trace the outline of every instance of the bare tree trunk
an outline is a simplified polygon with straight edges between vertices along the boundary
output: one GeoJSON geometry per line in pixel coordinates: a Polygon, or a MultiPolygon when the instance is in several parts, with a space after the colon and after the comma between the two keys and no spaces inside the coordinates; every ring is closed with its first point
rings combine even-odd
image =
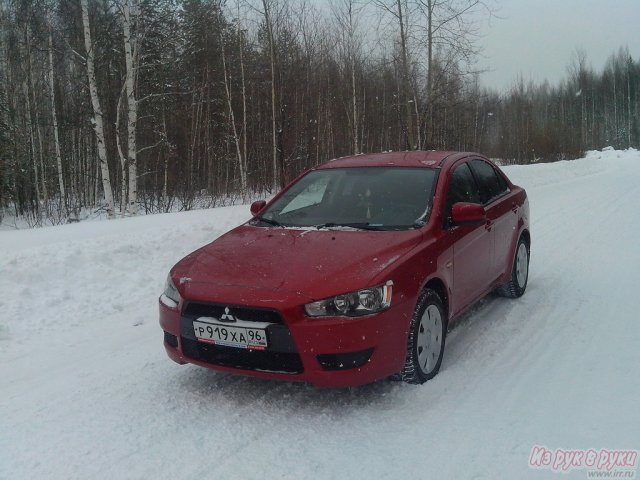
{"type": "MultiPolygon", "coordinates": [[[[167,141],[166,147],[167,151],[165,153],[164,157],[163,178],[162,197],[161,202],[164,209],[168,209],[169,202],[168,195],[168,169],[169,159],[171,152],[171,148],[167,141]]],[[[163,135],[166,140],[168,136],[167,134],[166,115],[165,102],[163,98],[162,105],[162,119],[163,135]]]]}
{"type": "Polygon", "coordinates": [[[94,60],[95,54],[92,43],[88,11],[88,0],[81,0],[81,6],[83,26],[84,40],[86,52],[86,63],[90,94],[94,113],[93,127],[96,135],[97,147],[100,165],[100,169],[105,200],[105,207],[109,218],[114,218],[113,201],[113,195],[110,178],[107,154],[106,150],[102,111],[97,89],[94,60]]]}
{"type": "Polygon", "coordinates": [[[632,124],[631,120],[632,116],[631,111],[631,100],[630,79],[631,73],[632,59],[630,56],[627,61],[627,116],[628,114],[627,123],[627,148],[631,148],[631,128],[632,124]]]}
{"type": "Polygon", "coordinates": [[[239,54],[241,74],[242,93],[243,111],[243,128],[242,132],[243,142],[243,154],[244,162],[245,180],[243,188],[243,195],[247,194],[247,185],[248,157],[247,138],[248,134],[247,121],[247,111],[245,73],[244,63],[243,40],[243,35],[240,26],[240,20],[239,3],[238,5],[238,22],[237,31],[239,43],[239,54]]]}
{"type": "Polygon", "coordinates": [[[40,169],[41,190],[47,211],[48,211],[48,194],[46,182],[46,173],[44,165],[44,153],[42,137],[40,127],[38,108],[38,104],[35,91],[35,83],[33,77],[33,65],[31,41],[32,41],[30,28],[27,24],[26,30],[27,58],[28,76],[29,88],[33,102],[32,107],[33,109],[32,114],[34,118],[33,128],[35,131],[35,135],[38,142],[38,154],[40,169]]]}
{"type": "Polygon", "coordinates": [[[613,86],[613,96],[614,118],[613,137],[617,142],[618,134],[618,126],[617,103],[616,80],[616,72],[614,68],[612,72],[613,86]]]}
{"type": "Polygon", "coordinates": [[[404,102],[405,114],[405,122],[407,149],[414,149],[415,146],[413,114],[410,102],[411,96],[410,91],[409,64],[407,48],[407,33],[405,27],[405,20],[406,10],[403,14],[402,4],[403,0],[397,0],[397,13],[400,31],[402,74],[402,86],[403,94],[400,100],[404,102]]]}
{"type": "Polygon", "coordinates": [[[353,20],[353,1],[350,0],[347,5],[348,11],[348,31],[349,39],[348,52],[350,63],[351,76],[352,110],[353,134],[353,153],[358,154],[360,149],[359,144],[359,138],[358,129],[359,123],[358,119],[357,98],[356,84],[355,65],[355,37],[355,28],[353,20]]]}
{"type": "Polygon", "coordinates": [[[336,24],[336,29],[339,33],[341,52],[341,59],[344,64],[345,77],[349,76],[350,90],[350,105],[346,107],[346,113],[349,125],[352,154],[357,154],[362,150],[361,129],[364,130],[364,125],[361,121],[362,114],[359,110],[359,95],[357,90],[356,67],[361,56],[361,44],[358,34],[359,30],[357,24],[360,11],[356,6],[358,0],[343,0],[332,5],[333,13],[336,24]]]}
{"type": "Polygon", "coordinates": [[[55,101],[54,74],[52,35],[52,25],[49,26],[48,45],[49,69],[49,82],[51,105],[52,124],[53,128],[55,149],[59,188],[60,194],[60,202],[61,210],[66,214],[68,213],[67,202],[63,174],[61,152],[59,138],[58,126],[55,101]]]}
{"type": "Polygon", "coordinates": [[[359,153],[358,120],[357,99],[356,85],[355,70],[355,61],[352,55],[351,57],[351,76],[352,98],[352,109],[353,123],[354,155],[359,153]]]}
{"type": "Polygon", "coordinates": [[[277,122],[276,117],[277,109],[276,86],[276,65],[273,26],[270,9],[270,4],[269,0],[262,0],[267,31],[270,55],[271,83],[272,125],[272,158],[273,178],[272,187],[274,192],[278,191],[280,183],[280,176],[278,170],[277,132],[277,122]]]}
{"type": "Polygon", "coordinates": [[[320,161],[320,152],[321,138],[320,134],[321,130],[321,126],[323,123],[321,117],[322,113],[323,113],[321,109],[322,107],[321,85],[319,83],[318,89],[317,106],[316,108],[317,112],[316,127],[315,131],[316,139],[316,148],[315,161],[314,165],[317,165],[320,161]]]}
{"type": "Polygon", "coordinates": [[[127,159],[123,152],[120,134],[120,117],[122,106],[122,100],[126,90],[126,82],[124,82],[121,89],[117,104],[116,111],[115,133],[117,150],[120,161],[121,168],[120,191],[121,189],[120,198],[120,213],[124,216],[126,212],[127,200],[127,159]]]}
{"type": "Polygon", "coordinates": [[[232,128],[240,176],[241,184],[241,189],[243,194],[246,192],[247,184],[246,172],[240,145],[240,141],[235,122],[235,116],[233,108],[228,74],[227,69],[223,35],[221,33],[220,37],[224,82],[230,121],[232,128]]]}
{"type": "Polygon", "coordinates": [[[37,160],[36,157],[36,150],[35,139],[33,133],[33,122],[31,112],[31,102],[26,78],[23,83],[23,89],[25,100],[25,106],[27,126],[29,131],[30,148],[34,175],[34,183],[36,194],[36,210],[39,210],[41,198],[40,184],[40,180],[37,160]]]}
{"type": "Polygon", "coordinates": [[[433,0],[427,0],[427,75],[426,98],[428,115],[427,113],[427,123],[426,127],[427,131],[425,140],[428,147],[431,147],[433,135],[431,134],[433,122],[433,94],[432,96],[433,88],[433,0]]]}
{"type": "Polygon", "coordinates": [[[134,216],[137,212],[137,150],[136,141],[137,119],[137,100],[135,94],[135,55],[136,43],[134,38],[132,38],[132,28],[135,28],[136,17],[138,13],[137,10],[136,0],[125,0],[123,7],[123,37],[125,54],[126,74],[127,110],[127,134],[128,194],[127,213],[134,216]]]}

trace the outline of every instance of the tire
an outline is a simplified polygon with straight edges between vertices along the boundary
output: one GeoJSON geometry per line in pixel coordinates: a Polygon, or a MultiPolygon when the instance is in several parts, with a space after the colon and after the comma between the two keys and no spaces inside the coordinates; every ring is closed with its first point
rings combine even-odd
{"type": "Polygon", "coordinates": [[[518,298],[524,294],[528,281],[530,253],[530,247],[524,236],[521,236],[518,242],[516,253],[511,271],[511,278],[509,282],[503,285],[498,288],[498,293],[503,296],[510,298],[518,298]]]}
{"type": "Polygon", "coordinates": [[[420,295],[411,321],[407,344],[407,354],[404,367],[399,375],[402,380],[411,384],[421,384],[434,377],[439,371],[443,357],[447,328],[447,320],[442,300],[436,292],[430,289],[425,289],[420,295]]]}

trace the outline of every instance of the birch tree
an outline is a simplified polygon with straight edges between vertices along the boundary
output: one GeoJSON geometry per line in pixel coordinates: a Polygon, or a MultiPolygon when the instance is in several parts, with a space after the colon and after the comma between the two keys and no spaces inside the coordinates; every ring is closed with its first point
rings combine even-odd
{"type": "Polygon", "coordinates": [[[122,21],[126,71],[125,86],[127,105],[127,155],[128,177],[128,192],[127,213],[134,216],[137,212],[137,146],[136,142],[137,120],[137,102],[135,89],[136,77],[136,40],[133,31],[136,27],[136,21],[138,14],[138,9],[137,0],[125,0],[122,7],[122,21]]]}
{"type": "Polygon", "coordinates": [[[58,123],[56,111],[56,103],[54,79],[53,44],[51,18],[50,19],[48,38],[48,49],[49,71],[48,77],[51,103],[51,114],[52,126],[54,137],[54,142],[60,199],[60,210],[67,214],[67,201],[62,164],[62,159],[59,136],[58,123]]]}
{"type": "MultiPolygon", "coordinates": [[[[415,0],[417,9],[422,17],[422,23],[417,26],[422,32],[421,44],[425,45],[427,53],[426,66],[425,111],[423,115],[425,124],[427,145],[431,145],[433,141],[432,131],[433,127],[436,83],[445,80],[443,75],[438,76],[435,56],[437,51],[440,56],[439,66],[446,66],[441,71],[447,72],[452,68],[459,68],[459,62],[471,65],[480,51],[475,41],[479,35],[478,20],[485,15],[490,17],[493,13],[492,0],[415,0]]],[[[469,73],[477,74],[479,72],[473,71],[469,73]]]]}
{"type": "Polygon", "coordinates": [[[242,122],[243,120],[242,134],[243,144],[244,182],[241,181],[243,191],[243,195],[247,193],[248,146],[247,145],[248,138],[247,115],[247,103],[246,84],[245,73],[244,50],[244,33],[241,28],[240,5],[238,1],[237,6],[237,13],[238,17],[237,22],[237,34],[239,55],[241,78],[243,113],[242,122]]]}
{"type": "Polygon", "coordinates": [[[340,44],[345,65],[348,72],[351,94],[349,121],[351,127],[351,131],[353,148],[353,154],[357,154],[361,152],[359,127],[360,121],[360,114],[358,106],[358,93],[356,83],[356,65],[360,59],[361,49],[361,37],[359,33],[358,19],[362,9],[358,7],[355,0],[339,0],[341,1],[332,3],[332,8],[334,17],[340,37],[340,44]]]}
{"type": "Polygon", "coordinates": [[[95,133],[105,201],[105,208],[109,218],[114,218],[113,192],[112,191],[105,139],[103,120],[103,113],[98,94],[95,70],[95,54],[92,41],[88,8],[88,0],[80,0],[81,8],[84,42],[86,53],[85,59],[90,96],[93,109],[93,126],[95,133]]]}
{"type": "Polygon", "coordinates": [[[274,33],[273,16],[274,0],[262,0],[263,10],[268,42],[271,79],[271,110],[272,132],[272,158],[273,178],[272,187],[274,192],[278,190],[282,182],[282,173],[278,167],[278,141],[277,136],[278,132],[277,119],[278,102],[277,97],[276,72],[276,54],[274,33]]]}
{"type": "Polygon", "coordinates": [[[44,148],[40,123],[39,104],[37,100],[33,58],[34,54],[33,47],[33,39],[29,19],[27,16],[25,27],[25,39],[27,59],[26,66],[27,70],[28,86],[25,90],[27,97],[27,103],[31,102],[29,114],[29,121],[31,126],[32,140],[32,153],[35,162],[36,154],[39,160],[41,192],[46,209],[49,198],[45,172],[44,153],[44,148]]]}
{"type": "Polygon", "coordinates": [[[222,31],[220,36],[221,54],[225,90],[229,116],[236,152],[240,177],[242,193],[246,192],[247,186],[247,181],[246,164],[242,153],[240,137],[237,130],[235,115],[232,103],[232,99],[230,81],[226,60],[225,47],[225,40],[222,31]]]}
{"type": "Polygon", "coordinates": [[[403,118],[403,122],[402,126],[404,135],[405,143],[404,148],[412,149],[416,149],[415,134],[415,122],[414,118],[415,104],[416,99],[412,91],[411,80],[411,73],[409,53],[409,27],[408,18],[409,16],[407,0],[394,0],[392,3],[388,0],[376,0],[376,5],[385,13],[390,16],[397,22],[399,34],[398,40],[400,57],[399,62],[400,73],[399,90],[399,109],[403,118]]]}

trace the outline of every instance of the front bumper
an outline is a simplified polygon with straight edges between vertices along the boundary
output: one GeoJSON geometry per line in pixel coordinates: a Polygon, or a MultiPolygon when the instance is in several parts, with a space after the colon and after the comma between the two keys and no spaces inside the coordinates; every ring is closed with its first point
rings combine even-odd
{"type": "MultiPolygon", "coordinates": [[[[164,345],[169,357],[180,364],[190,363],[216,370],[262,378],[309,382],[319,387],[335,388],[362,385],[382,379],[400,371],[405,361],[407,332],[412,309],[408,302],[398,304],[380,313],[355,318],[335,317],[310,318],[306,316],[301,305],[287,305],[280,301],[274,301],[274,305],[261,305],[261,309],[276,312],[281,319],[268,328],[267,333],[270,340],[269,348],[265,351],[249,350],[206,344],[195,340],[192,325],[194,317],[187,314],[186,302],[181,303],[177,309],[170,309],[160,301],[160,324],[165,333],[164,345]]],[[[244,308],[237,303],[230,303],[231,308],[244,308]]]]}

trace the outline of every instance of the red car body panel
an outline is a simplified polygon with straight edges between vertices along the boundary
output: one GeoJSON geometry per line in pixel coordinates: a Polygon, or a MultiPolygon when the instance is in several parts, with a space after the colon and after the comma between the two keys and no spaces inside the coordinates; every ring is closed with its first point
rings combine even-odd
{"type": "Polygon", "coordinates": [[[191,298],[190,290],[195,283],[203,282],[207,284],[279,290],[306,296],[307,302],[362,288],[362,281],[369,282],[404,252],[421,241],[422,235],[419,230],[373,232],[369,231],[349,231],[270,228],[266,229],[245,224],[219,237],[215,242],[215,248],[204,248],[188,256],[174,268],[173,274],[193,279],[185,285],[187,298],[191,298]]]}
{"type": "MultiPolygon", "coordinates": [[[[182,298],[176,309],[160,303],[160,325],[165,332],[175,337],[176,345],[164,344],[168,355],[178,363],[191,363],[218,370],[266,378],[307,381],[322,387],[343,387],[370,383],[400,371],[405,361],[408,330],[418,296],[425,286],[436,289],[444,299],[449,325],[466,309],[497,286],[509,280],[520,234],[528,235],[529,209],[525,190],[512,184],[496,166],[491,164],[507,183],[509,192],[484,206],[486,221],[480,224],[446,227],[444,208],[452,171],[457,165],[472,159],[489,160],[475,153],[429,152],[408,152],[361,155],[334,160],[317,168],[334,168],[390,166],[432,168],[438,171],[431,212],[426,224],[421,228],[398,231],[353,231],[288,228],[268,228],[243,224],[181,260],[171,271],[170,275],[182,298]],[[249,307],[277,311],[284,321],[303,367],[301,372],[291,373],[240,368],[209,363],[186,355],[183,336],[190,325],[182,313],[186,302],[216,303],[234,308],[249,307]],[[303,306],[310,302],[384,283],[393,280],[392,306],[385,311],[359,317],[308,317],[303,306]],[[355,368],[328,369],[319,362],[320,356],[364,351],[371,352],[367,362],[355,368]]],[[[270,202],[267,207],[294,183],[297,179],[270,202]]]]}

